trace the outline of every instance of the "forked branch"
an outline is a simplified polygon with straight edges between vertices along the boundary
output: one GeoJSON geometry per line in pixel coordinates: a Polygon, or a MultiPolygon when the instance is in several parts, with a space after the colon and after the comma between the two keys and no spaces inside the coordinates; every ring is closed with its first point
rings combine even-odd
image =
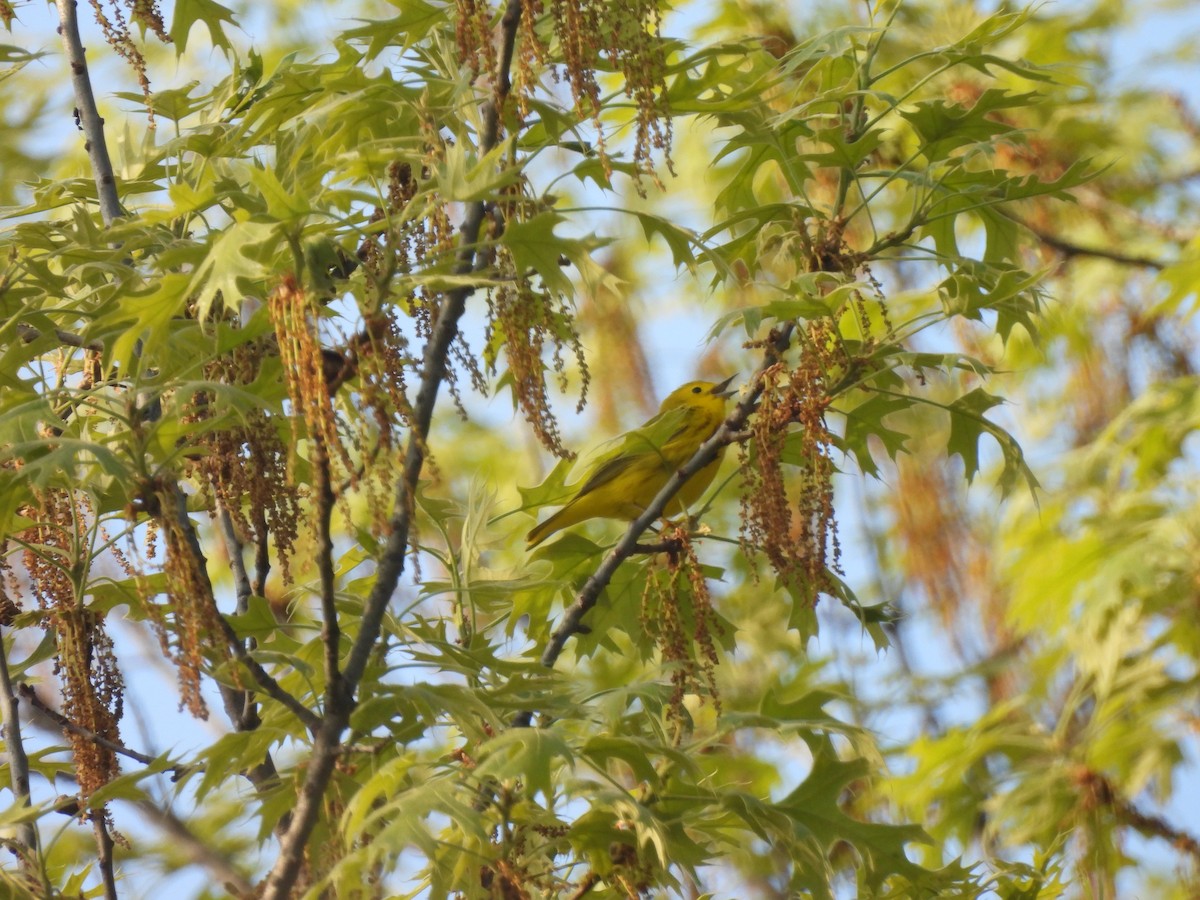
{"type": "MultiPolygon", "coordinates": [[[[418,482],[426,457],[426,443],[440,386],[445,376],[448,355],[468,298],[475,290],[469,285],[445,293],[424,351],[422,375],[413,410],[413,418],[387,544],[379,559],[374,584],[364,604],[359,631],[344,664],[337,692],[331,692],[325,713],[316,734],[307,772],[296,803],[290,828],[282,838],[279,856],[263,887],[262,900],[285,900],[290,897],[303,863],[305,846],[318,817],[343,735],[355,704],[355,693],[381,631],[383,619],[404,568],[418,482]]],[[[508,0],[501,22],[501,55],[498,61],[493,98],[484,105],[479,154],[482,158],[496,146],[500,128],[500,117],[511,86],[510,72],[523,5],[522,0],[508,0]]],[[[481,199],[466,207],[454,274],[469,275],[476,266],[476,248],[487,211],[481,199]]]]}

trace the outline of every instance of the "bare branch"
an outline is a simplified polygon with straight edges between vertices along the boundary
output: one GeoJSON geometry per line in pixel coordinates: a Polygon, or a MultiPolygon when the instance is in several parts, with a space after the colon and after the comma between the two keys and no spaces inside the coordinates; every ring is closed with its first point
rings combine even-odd
{"type": "MultiPolygon", "coordinates": [[[[56,710],[47,705],[30,685],[22,684],[19,689],[22,698],[41,714],[49,719],[62,730],[75,734],[98,746],[103,747],[117,754],[145,765],[152,765],[156,759],[149,755],[132,749],[120,743],[104,737],[84,726],[72,721],[56,710]]],[[[163,770],[173,773],[173,777],[177,779],[196,768],[174,763],[163,770]]]]}
{"type": "Polygon", "coordinates": [[[600,876],[594,871],[589,871],[587,875],[571,895],[569,900],[580,900],[593,890],[600,881],[600,876]]]}
{"type": "MultiPolygon", "coordinates": [[[[7,662],[7,654],[0,635],[0,704],[3,710],[5,748],[8,756],[11,786],[16,807],[28,808],[31,804],[28,757],[25,752],[20,725],[18,704],[10,677],[7,662]]],[[[34,822],[24,822],[16,826],[16,841],[21,847],[18,864],[25,875],[33,875],[33,858],[37,851],[37,832],[34,822]]]]}
{"type": "MultiPolygon", "coordinates": [[[[128,801],[180,846],[195,863],[206,868],[218,878],[225,889],[238,898],[254,896],[253,887],[228,859],[197,837],[184,822],[171,812],[161,808],[145,796],[128,801]]],[[[61,715],[46,705],[31,687],[22,685],[22,696],[29,700],[37,716],[33,721],[36,726],[52,731],[56,728],[70,727],[70,723],[64,723],[61,715]]],[[[55,812],[72,817],[80,816],[81,806],[78,795],[61,795],[50,809],[55,812]]],[[[146,763],[151,759],[117,745],[109,747],[116,752],[146,763]]],[[[85,729],[74,729],[77,733],[103,744],[103,739],[95,737],[85,729]]],[[[58,773],[57,779],[71,779],[68,773],[58,773]]],[[[174,767],[176,771],[182,771],[185,767],[174,767]]]]}
{"type": "Polygon", "coordinates": [[[104,135],[104,120],[100,117],[91,84],[76,13],[76,0],[56,0],[60,23],[59,30],[71,72],[72,84],[75,96],[77,120],[85,138],[85,146],[88,152],[97,189],[101,215],[107,226],[122,215],[115,178],[104,135]]]}
{"type": "Polygon", "coordinates": [[[1161,271],[1170,263],[1153,257],[1125,253],[1117,250],[1098,247],[1086,247],[1031,224],[1014,216],[1009,217],[1028,231],[1042,243],[1069,259],[1078,256],[1082,256],[1105,259],[1118,264],[1161,271]]]}
{"type": "Polygon", "coordinates": [[[1120,795],[1110,781],[1097,773],[1090,773],[1104,784],[1100,792],[1102,796],[1105,792],[1118,820],[1147,837],[1157,837],[1169,843],[1178,851],[1191,857],[1193,864],[1200,863],[1200,839],[1183,829],[1172,824],[1164,818],[1141,810],[1131,801],[1120,795]]]}
{"type": "MultiPolygon", "coordinates": [[[[76,334],[60,329],[55,329],[53,333],[57,341],[63,345],[87,349],[102,353],[104,349],[103,343],[97,340],[88,341],[76,334]]],[[[17,323],[16,328],[18,336],[26,343],[31,343],[43,337],[43,332],[34,326],[23,323],[17,323]]]]}
{"type": "Polygon", "coordinates": [[[108,830],[105,811],[101,810],[93,810],[90,814],[97,843],[98,853],[98,865],[104,887],[106,900],[118,900],[114,871],[113,850],[114,842],[108,830]]]}
{"type": "Polygon", "coordinates": [[[340,691],[340,644],[341,636],[336,607],[336,584],[333,557],[332,516],[335,499],[331,482],[332,475],[328,455],[323,444],[317,441],[314,446],[314,460],[317,483],[317,564],[320,580],[320,601],[322,612],[322,636],[326,682],[326,704],[330,704],[340,691]]]}
{"type": "Polygon", "coordinates": [[[267,579],[270,572],[269,537],[264,510],[256,508],[253,512],[256,530],[258,535],[255,548],[255,568],[254,593],[261,597],[265,595],[267,579]]]}
{"type": "MultiPolygon", "coordinates": [[[[234,576],[236,596],[236,609],[239,614],[245,613],[249,606],[249,599],[253,592],[243,557],[243,546],[236,533],[231,515],[226,507],[218,501],[218,520],[234,576]]],[[[244,732],[256,730],[261,723],[256,696],[252,690],[239,690],[223,685],[219,685],[228,716],[238,731],[244,732]]],[[[278,783],[278,772],[271,753],[267,752],[260,764],[242,773],[260,792],[278,783]]],[[[251,639],[244,642],[235,639],[235,655],[239,646],[248,657],[256,643],[251,639]]],[[[282,834],[290,823],[290,816],[286,812],[275,825],[275,833],[282,834]]],[[[261,543],[259,549],[265,553],[265,548],[261,543]]]]}
{"type": "Polygon", "coordinates": [[[223,501],[218,499],[218,520],[234,579],[236,600],[236,611],[239,615],[247,612],[249,607],[249,599],[253,591],[242,554],[243,546],[236,533],[232,517],[223,501]]]}
{"type": "Polygon", "coordinates": [[[135,802],[138,810],[154,823],[194,862],[211,872],[227,892],[238,898],[250,898],[254,896],[254,887],[243,874],[223,855],[196,836],[185,822],[168,810],[162,809],[146,798],[135,802]]]}
{"type": "MultiPolygon", "coordinates": [[[[237,536],[232,517],[224,503],[218,497],[217,504],[217,519],[234,579],[236,600],[236,612],[241,615],[248,610],[248,603],[252,590],[242,554],[242,545],[237,536]]],[[[257,727],[260,721],[252,692],[219,683],[219,688],[228,717],[238,731],[249,731],[257,727]]],[[[249,652],[253,644],[240,642],[249,652]]]]}
{"type": "MultiPolygon", "coordinates": [[[[303,864],[305,845],[319,815],[322,799],[334,766],[340,742],[355,703],[354,694],[378,638],[386,610],[404,568],[418,480],[424,464],[427,438],[450,347],[458,332],[458,324],[473,288],[468,285],[445,294],[424,352],[421,383],[415,400],[412,424],[388,542],[380,558],[373,587],[364,605],[359,632],[347,657],[337,693],[332,695],[316,735],[307,773],[295,806],[291,825],[281,842],[281,851],[262,891],[263,900],[285,900],[290,896],[303,864]]],[[[501,112],[511,87],[510,72],[518,27],[523,8],[522,0],[508,0],[501,22],[501,56],[498,62],[493,100],[484,104],[479,154],[482,158],[497,145],[501,112]]],[[[467,206],[454,273],[465,276],[475,269],[477,244],[486,214],[485,202],[479,200],[467,206]]]]}

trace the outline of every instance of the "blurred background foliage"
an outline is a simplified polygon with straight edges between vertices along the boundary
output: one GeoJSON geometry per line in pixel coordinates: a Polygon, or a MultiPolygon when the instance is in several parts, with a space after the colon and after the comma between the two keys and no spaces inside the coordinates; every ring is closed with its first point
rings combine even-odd
{"type": "MultiPolygon", "coordinates": [[[[705,2],[622,6],[637,34],[603,23],[645,68],[637,75],[615,54],[595,61],[593,94],[547,13],[535,21],[546,59],[525,56],[500,151],[481,163],[477,145],[498,10],[475,3],[235,4],[180,0],[162,11],[173,45],[133,30],[149,76],[153,131],[136,77],[93,28],[85,37],[127,219],[104,231],[48,6],[16,3],[0,55],[0,246],[2,519],[8,596],[24,607],[3,633],[12,678],[73,717],[62,643],[75,606],[107,626],[126,686],[122,741],[157,758],[100,787],[77,785],[79,746],[35,708],[26,729],[42,853],[34,886],[9,865],[11,890],[101,896],[90,829],[49,809],[63,792],[111,810],[122,896],[227,896],[221,872],[255,883],[275,862],[277,825],[296,801],[312,739],[285,708],[262,697],[260,726],[227,727],[215,684],[244,689],[218,639],[189,645],[182,613],[155,613],[198,573],[170,569],[171,536],[146,531],[167,485],[185,485],[218,606],[283,687],[319,714],[323,685],[312,450],[324,411],[303,419],[278,351],[280,283],[319,301],[317,337],[346,358],[370,342],[383,366],[358,370],[331,403],[350,481],[333,514],[340,627],[353,636],[386,534],[423,341],[452,272],[454,232],[472,201],[503,209],[452,360],[457,400],[445,396],[434,419],[410,565],[389,610],[306,861],[309,895],[364,896],[815,896],[1194,897],[1200,887],[1196,739],[1200,514],[1197,507],[1196,182],[1200,175],[1195,12],[1180,4],[793,3],[705,2]],[[565,474],[549,451],[582,451],[645,420],[678,382],[757,372],[767,331],[790,321],[801,331],[780,382],[819,363],[811,404],[828,403],[829,445],[810,446],[793,419],[777,426],[793,514],[739,544],[743,468],[762,470],[765,441],[726,455],[693,545],[704,579],[674,572],[662,554],[627,560],[552,673],[537,661],[564,608],[621,529],[594,522],[527,554],[521,538],[565,474]],[[236,586],[215,518],[218,501],[270,513],[272,571],[234,617],[236,586]],[[272,463],[254,487],[205,463],[254,446],[272,463]],[[822,459],[830,461],[838,533],[810,538],[822,459]],[[107,385],[85,348],[60,344],[55,328],[98,342],[107,385]],[[269,753],[282,776],[274,783],[241,779],[269,753]],[[796,569],[745,552],[775,539],[796,569]],[[394,257],[390,269],[363,249],[374,240],[394,257]],[[532,708],[541,728],[507,728],[532,708]],[[670,122],[670,151],[652,137],[670,122]]],[[[10,841],[24,813],[16,802],[2,814],[10,841]]]]}

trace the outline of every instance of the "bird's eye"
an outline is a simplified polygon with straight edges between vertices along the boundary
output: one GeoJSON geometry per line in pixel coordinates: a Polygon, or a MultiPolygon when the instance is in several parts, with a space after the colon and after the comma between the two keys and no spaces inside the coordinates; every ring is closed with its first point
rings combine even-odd
{"type": "Polygon", "coordinates": [[[698,386],[697,386],[692,389],[692,393],[697,394],[701,393],[702,392],[702,388],[698,386]]]}

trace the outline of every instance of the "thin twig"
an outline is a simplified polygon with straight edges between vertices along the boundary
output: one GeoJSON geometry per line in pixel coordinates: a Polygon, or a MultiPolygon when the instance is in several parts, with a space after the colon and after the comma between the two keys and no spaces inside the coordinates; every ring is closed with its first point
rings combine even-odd
{"type": "MultiPolygon", "coordinates": [[[[320,813],[323,796],[334,767],[341,738],[355,704],[355,692],[378,639],[386,610],[404,568],[418,482],[425,458],[427,440],[438,393],[445,374],[450,346],[458,333],[458,324],[473,289],[469,284],[445,294],[423,356],[422,378],[416,399],[401,481],[398,485],[390,536],[378,563],[374,585],[365,602],[357,636],[346,659],[337,692],[330,697],[314,741],[305,780],[294,808],[291,826],[281,840],[280,853],[264,885],[262,900],[288,900],[303,865],[305,846],[320,813]]],[[[498,61],[493,99],[484,104],[479,149],[481,159],[496,146],[500,127],[500,116],[511,87],[510,74],[523,0],[508,0],[501,22],[501,55],[498,61]]],[[[475,268],[476,250],[487,209],[482,199],[467,206],[454,274],[469,275],[475,268]]]]}
{"type": "Polygon", "coordinates": [[[247,878],[225,857],[196,836],[186,823],[170,811],[159,807],[148,799],[135,800],[135,807],[162,830],[178,849],[182,850],[192,861],[208,870],[217,879],[224,890],[236,898],[250,898],[254,896],[254,888],[247,878]]]}
{"type": "MultiPolygon", "coordinates": [[[[269,534],[264,510],[260,507],[255,507],[253,514],[256,533],[255,556],[255,577],[253,589],[253,593],[259,596],[265,596],[266,584],[270,571],[269,534]]],[[[239,612],[243,611],[239,606],[239,612]]]]}
{"type": "MultiPolygon", "coordinates": [[[[22,738],[17,698],[14,693],[7,663],[7,654],[0,635],[0,702],[3,706],[5,748],[7,755],[15,808],[28,808],[32,804],[29,779],[29,765],[22,738]]],[[[21,845],[22,850],[19,854],[19,867],[25,875],[34,875],[33,859],[37,851],[37,832],[34,822],[26,821],[16,826],[16,842],[21,845]]]]}
{"type": "Polygon", "coordinates": [[[594,870],[589,872],[578,887],[570,896],[570,900],[580,900],[594,889],[596,885],[600,882],[600,877],[594,870]]]}
{"type": "Polygon", "coordinates": [[[1126,253],[1116,250],[1098,247],[1086,247],[1037,227],[1026,221],[1013,216],[1008,217],[1026,229],[1043,244],[1059,252],[1066,258],[1082,256],[1104,259],[1118,264],[1144,268],[1160,271],[1169,264],[1165,261],[1152,257],[1126,253]]]}
{"type": "MultiPolygon", "coordinates": [[[[29,684],[21,684],[19,690],[22,698],[41,714],[51,720],[61,729],[79,736],[90,742],[117,754],[145,765],[155,764],[155,758],[100,735],[87,727],[74,722],[56,710],[47,705],[29,684]]],[[[179,764],[173,764],[166,767],[163,771],[172,772],[175,780],[190,772],[198,771],[195,767],[179,764]]]]}
{"type": "Polygon", "coordinates": [[[326,700],[327,706],[340,692],[340,646],[341,636],[336,607],[336,583],[333,557],[332,516],[335,499],[331,482],[332,474],[325,446],[318,441],[314,445],[315,472],[317,480],[317,565],[320,581],[320,601],[322,613],[322,637],[326,683],[326,700]]]}
{"type": "MultiPolygon", "coordinates": [[[[55,329],[53,333],[57,341],[63,345],[87,349],[103,353],[104,347],[103,342],[96,340],[89,341],[78,335],[61,329],[55,329]]],[[[34,326],[19,322],[16,326],[17,335],[26,343],[32,343],[43,336],[43,332],[34,326]]]]}
{"type": "Polygon", "coordinates": [[[101,810],[93,810],[90,814],[97,843],[98,853],[98,864],[105,892],[105,900],[118,900],[115,878],[113,855],[114,842],[108,830],[105,812],[101,810]]]}
{"type": "Polygon", "coordinates": [[[1183,829],[1173,825],[1164,818],[1141,810],[1133,803],[1118,795],[1114,788],[1113,793],[1113,805],[1118,820],[1147,837],[1157,837],[1169,843],[1177,850],[1191,857],[1193,864],[1200,863],[1200,840],[1183,829]]]}
{"type": "Polygon", "coordinates": [[[678,541],[671,540],[650,544],[636,543],[633,548],[632,553],[649,555],[661,553],[678,553],[683,545],[678,541]]]}
{"type": "MultiPolygon", "coordinates": [[[[179,845],[193,861],[211,871],[231,894],[239,898],[250,898],[254,895],[253,887],[243,875],[220,853],[206,844],[191,831],[188,825],[168,810],[162,809],[146,796],[129,801],[179,845]]],[[[82,808],[79,795],[60,795],[47,810],[71,817],[78,817],[82,808]]],[[[50,732],[60,724],[58,715],[35,695],[33,705],[37,713],[44,721],[33,718],[33,724],[50,732]]],[[[69,773],[60,773],[55,776],[59,781],[73,778],[69,773]]],[[[46,896],[50,896],[50,887],[46,885],[46,896]]]]}
{"type": "Polygon", "coordinates": [[[97,190],[101,214],[105,225],[111,225],[122,213],[116,186],[116,181],[104,134],[104,121],[99,114],[91,84],[76,13],[76,0],[56,0],[60,23],[59,30],[70,69],[76,105],[75,110],[79,126],[83,132],[97,190]]]}
{"type": "Polygon", "coordinates": [[[232,516],[224,502],[218,499],[218,520],[234,580],[236,600],[236,613],[240,615],[249,611],[249,598],[253,593],[249,577],[242,554],[243,546],[237,535],[232,516]]]}
{"type": "MultiPolygon", "coordinates": [[[[237,614],[243,614],[247,611],[251,588],[242,553],[242,544],[238,538],[231,514],[223,501],[217,499],[217,519],[234,579],[237,614]]],[[[228,717],[238,731],[253,731],[260,722],[252,692],[220,683],[218,685],[228,717]]],[[[252,647],[240,641],[248,652],[252,647]]]]}

